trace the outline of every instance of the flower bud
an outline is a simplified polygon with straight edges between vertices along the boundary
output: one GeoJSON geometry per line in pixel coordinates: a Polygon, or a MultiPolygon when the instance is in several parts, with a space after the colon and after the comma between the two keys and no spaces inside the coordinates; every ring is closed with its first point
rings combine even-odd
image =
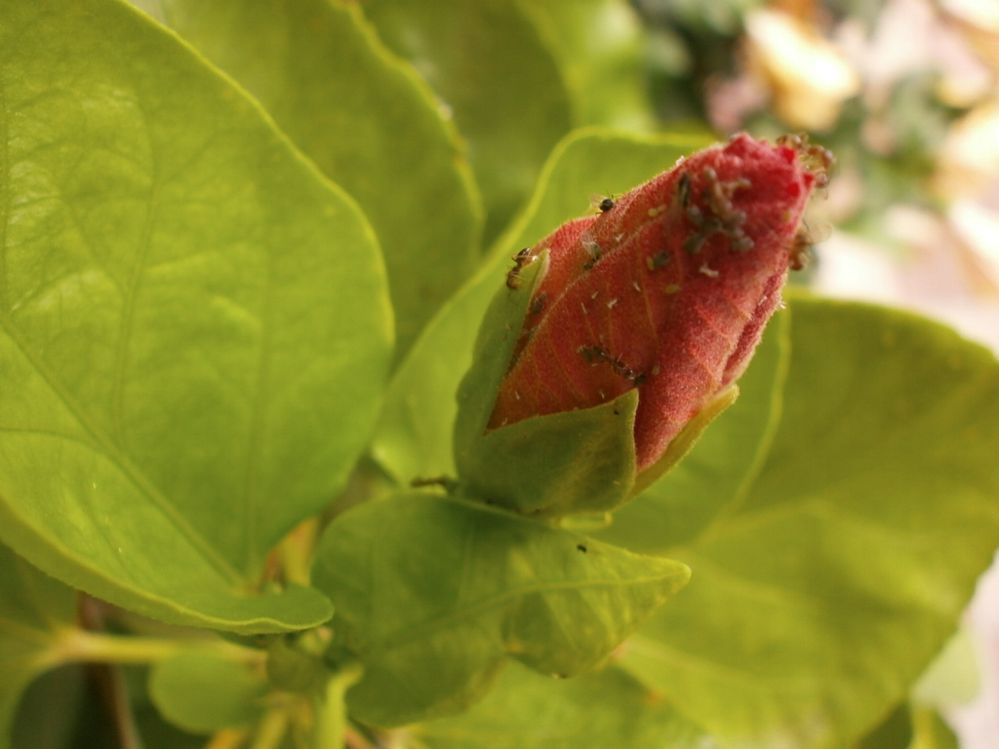
{"type": "Polygon", "coordinates": [[[547,249],[548,271],[534,285],[532,295],[510,366],[502,380],[488,426],[494,431],[532,417],[596,407],[637,389],[638,401],[633,430],[637,470],[642,471],[656,464],[684,428],[742,374],[779,299],[789,267],[801,267],[799,225],[812,186],[825,176],[810,161],[826,152],[800,144],[775,146],[740,134],[725,145],[699,152],[654,179],[601,206],[601,214],[571,221],[534,247],[521,253],[507,285],[516,289],[519,272],[535,257],[547,249]]]}

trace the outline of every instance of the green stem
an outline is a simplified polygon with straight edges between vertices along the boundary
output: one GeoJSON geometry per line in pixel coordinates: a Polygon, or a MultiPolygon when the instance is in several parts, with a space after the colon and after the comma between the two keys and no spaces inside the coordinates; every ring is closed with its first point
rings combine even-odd
{"type": "Polygon", "coordinates": [[[282,708],[266,712],[257,727],[255,739],[250,749],[277,749],[281,744],[287,731],[289,719],[287,711],[282,708]]]}
{"type": "Polygon", "coordinates": [[[59,645],[52,650],[53,659],[58,663],[73,662],[98,662],[122,664],[146,664],[158,662],[182,652],[203,649],[222,654],[235,660],[250,662],[262,661],[267,657],[264,652],[221,640],[209,640],[197,641],[148,637],[121,636],[76,629],[68,629],[61,638],[59,645]]]}

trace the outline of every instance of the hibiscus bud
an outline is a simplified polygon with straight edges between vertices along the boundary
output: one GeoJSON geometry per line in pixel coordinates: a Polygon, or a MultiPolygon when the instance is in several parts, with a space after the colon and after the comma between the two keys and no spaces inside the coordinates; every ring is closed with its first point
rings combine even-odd
{"type": "Polygon", "coordinates": [[[627,390],[638,389],[639,397],[634,433],[639,471],[655,463],[694,416],[743,372],[767,322],[777,305],[789,265],[800,263],[796,238],[803,210],[817,176],[803,164],[801,143],[773,146],[741,134],[724,146],[704,150],[614,201],[614,205],[585,223],[573,222],[572,242],[548,242],[533,249],[551,248],[550,268],[535,293],[513,363],[503,381],[490,422],[491,429],[512,424],[529,417],[587,408],[615,399],[627,390]]]}

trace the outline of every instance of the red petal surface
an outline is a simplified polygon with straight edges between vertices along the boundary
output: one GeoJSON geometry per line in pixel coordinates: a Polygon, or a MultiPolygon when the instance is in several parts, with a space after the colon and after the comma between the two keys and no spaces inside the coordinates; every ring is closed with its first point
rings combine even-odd
{"type": "Polygon", "coordinates": [[[772,145],[741,135],[724,146],[702,151],[616,200],[615,206],[605,213],[568,222],[532,248],[532,255],[549,248],[552,259],[549,272],[536,292],[520,346],[499,393],[490,426],[497,427],[534,416],[599,405],[637,386],[640,390],[635,436],[640,470],[654,462],[688,421],[716,394],[742,374],[771,314],[777,307],[798,225],[814,180],[792,148],[772,145]]]}

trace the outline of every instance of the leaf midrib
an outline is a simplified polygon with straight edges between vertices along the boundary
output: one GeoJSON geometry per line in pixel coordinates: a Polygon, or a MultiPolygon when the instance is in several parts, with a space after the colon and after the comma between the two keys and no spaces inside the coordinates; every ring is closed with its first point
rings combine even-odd
{"type": "Polygon", "coordinates": [[[535,594],[566,591],[584,591],[602,588],[625,587],[660,584],[683,577],[683,571],[677,570],[652,576],[622,580],[608,579],[589,580],[584,582],[564,581],[535,584],[508,590],[484,599],[458,611],[435,617],[414,625],[407,625],[388,635],[372,640],[369,649],[387,649],[401,646],[436,629],[443,629],[467,618],[490,612],[517,598],[535,594]]]}

